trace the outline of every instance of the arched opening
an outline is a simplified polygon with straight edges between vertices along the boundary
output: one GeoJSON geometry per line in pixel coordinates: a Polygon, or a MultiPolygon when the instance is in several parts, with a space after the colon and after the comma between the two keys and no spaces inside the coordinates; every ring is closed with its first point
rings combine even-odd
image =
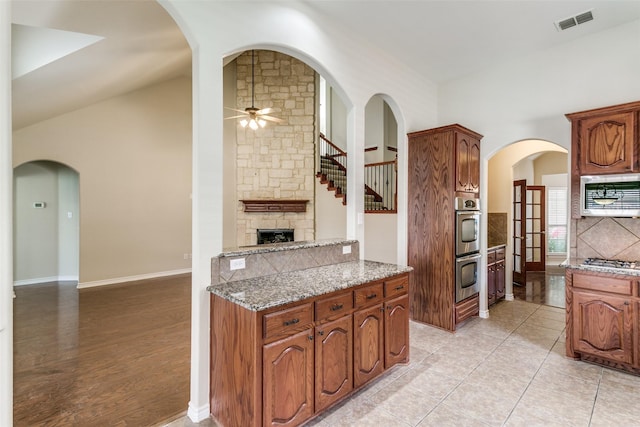
{"type": "MultiPolygon", "coordinates": [[[[487,233],[487,248],[505,245],[505,261],[504,266],[505,284],[504,295],[507,300],[518,299],[555,306],[564,306],[564,290],[562,280],[556,279],[563,274],[557,267],[566,257],[568,233],[568,181],[568,154],[566,149],[551,142],[530,139],[516,142],[503,148],[492,156],[488,162],[487,233]],[[543,268],[537,272],[528,274],[527,267],[531,268],[534,261],[540,262],[543,268]],[[532,200],[534,191],[540,191],[541,187],[543,192],[543,200],[532,200]],[[528,190],[518,190],[513,182],[521,182],[528,190]],[[520,218],[518,212],[514,213],[518,206],[523,208],[524,218],[520,218]]],[[[491,290],[487,289],[488,299],[491,304],[491,290]]]]}
{"type": "Polygon", "coordinates": [[[79,276],[79,175],[76,171],[61,163],[49,161],[33,161],[14,168],[14,285],[20,285],[64,281],[72,281],[77,283],[79,276]]]}

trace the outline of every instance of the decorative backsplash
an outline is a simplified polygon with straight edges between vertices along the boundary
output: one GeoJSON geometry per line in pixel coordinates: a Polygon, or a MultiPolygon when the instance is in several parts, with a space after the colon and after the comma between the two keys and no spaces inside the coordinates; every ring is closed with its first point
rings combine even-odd
{"type": "Polygon", "coordinates": [[[507,213],[497,212],[499,213],[488,213],[487,230],[487,239],[488,247],[491,247],[506,244],[507,242],[507,213]]]}
{"type": "Polygon", "coordinates": [[[335,240],[281,243],[240,248],[221,254],[217,257],[212,258],[211,271],[211,285],[292,271],[359,260],[359,241],[337,239],[335,240]],[[235,263],[239,262],[243,264],[244,268],[231,269],[232,262],[235,263]]]}
{"type": "Polygon", "coordinates": [[[571,220],[571,231],[570,254],[572,258],[595,258],[616,259],[630,261],[640,261],[640,219],[630,218],[591,217],[586,217],[579,219],[571,220]]]}

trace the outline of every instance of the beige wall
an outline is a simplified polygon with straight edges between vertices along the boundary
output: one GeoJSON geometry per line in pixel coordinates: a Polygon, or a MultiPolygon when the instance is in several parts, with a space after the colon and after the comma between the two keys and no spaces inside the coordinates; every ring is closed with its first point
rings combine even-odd
{"type": "Polygon", "coordinates": [[[556,152],[547,152],[536,158],[533,163],[534,171],[534,185],[542,185],[542,176],[545,175],[568,174],[568,153],[556,152]]]}
{"type": "Polygon", "coordinates": [[[188,271],[191,261],[183,256],[191,252],[191,142],[192,138],[191,79],[179,78],[102,102],[13,132],[13,167],[29,161],[47,159],[69,165],[79,173],[80,192],[80,285],[94,285],[166,273],[188,271]]]}
{"type": "MultiPolygon", "coordinates": [[[[237,127],[236,167],[237,193],[237,246],[255,245],[257,241],[256,230],[262,228],[272,229],[281,228],[294,229],[295,241],[314,240],[314,223],[316,103],[316,74],[314,70],[299,60],[284,54],[272,51],[255,51],[255,108],[273,107],[272,115],[285,121],[277,125],[270,123],[264,128],[254,131],[248,128],[237,127]],[[243,204],[239,201],[253,199],[289,199],[308,200],[306,213],[245,213],[243,204]]],[[[252,56],[250,51],[242,54],[236,60],[237,86],[237,105],[240,110],[251,105],[252,56]]]]}

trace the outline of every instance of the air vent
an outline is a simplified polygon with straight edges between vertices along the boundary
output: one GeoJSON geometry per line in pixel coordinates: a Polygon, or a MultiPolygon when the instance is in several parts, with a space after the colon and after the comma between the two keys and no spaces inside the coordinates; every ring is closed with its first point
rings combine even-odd
{"type": "Polygon", "coordinates": [[[555,22],[555,25],[559,32],[570,28],[590,21],[594,19],[593,14],[593,9],[588,11],[584,12],[568,18],[560,20],[555,22]]]}

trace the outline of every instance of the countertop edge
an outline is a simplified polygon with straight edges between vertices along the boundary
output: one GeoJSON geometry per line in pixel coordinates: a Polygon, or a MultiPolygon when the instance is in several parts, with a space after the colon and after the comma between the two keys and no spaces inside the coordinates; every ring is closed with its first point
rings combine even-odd
{"type": "Polygon", "coordinates": [[[368,282],[384,279],[413,271],[413,267],[379,262],[361,260],[288,272],[212,285],[205,288],[208,292],[252,311],[260,311],[296,302],[330,293],[336,291],[343,290],[358,286],[368,282]],[[256,293],[262,291],[274,296],[265,301],[258,302],[259,298],[254,295],[247,297],[247,293],[256,293]],[[354,270],[358,273],[352,276],[354,270]]]}

